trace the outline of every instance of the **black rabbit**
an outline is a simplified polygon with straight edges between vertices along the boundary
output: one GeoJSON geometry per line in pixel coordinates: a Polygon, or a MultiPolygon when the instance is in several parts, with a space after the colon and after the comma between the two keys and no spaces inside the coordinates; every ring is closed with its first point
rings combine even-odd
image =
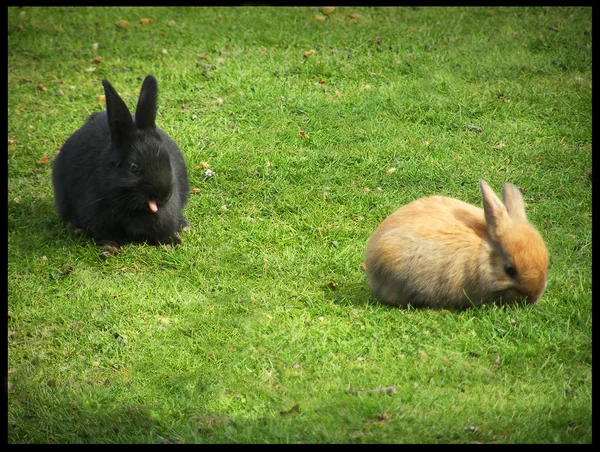
{"type": "Polygon", "coordinates": [[[112,252],[117,252],[122,244],[130,242],[146,242],[153,245],[164,244],[180,244],[179,232],[189,229],[189,221],[181,214],[188,198],[189,186],[185,162],[177,145],[156,124],[158,84],[154,76],[148,75],[143,82],[134,118],[123,101],[108,81],[103,79],[107,110],[92,114],[84,125],[66,140],[54,162],[52,179],[57,210],[73,232],[84,232],[94,238],[98,246],[112,252]]]}

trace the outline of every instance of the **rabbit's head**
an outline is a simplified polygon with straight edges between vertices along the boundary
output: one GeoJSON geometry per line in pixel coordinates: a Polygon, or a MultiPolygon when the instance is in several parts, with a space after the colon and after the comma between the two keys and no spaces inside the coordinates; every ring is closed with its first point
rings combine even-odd
{"type": "Polygon", "coordinates": [[[524,202],[520,190],[512,184],[508,183],[504,184],[502,188],[503,202],[498,198],[485,181],[481,180],[480,184],[483,200],[485,218],[487,223],[488,241],[492,250],[489,261],[489,268],[490,286],[501,295],[503,300],[507,302],[522,299],[530,303],[535,303],[541,296],[546,286],[546,276],[549,259],[548,251],[540,234],[526,218],[524,202]]]}
{"type": "Polygon", "coordinates": [[[113,169],[107,173],[107,183],[113,195],[117,194],[116,200],[126,210],[144,210],[155,213],[168,202],[173,193],[173,175],[170,156],[156,127],[155,122],[157,110],[157,82],[153,75],[148,75],[143,82],[134,119],[124,102],[107,80],[102,81],[105,91],[108,121],[111,135],[111,149],[109,164],[113,169]]]}

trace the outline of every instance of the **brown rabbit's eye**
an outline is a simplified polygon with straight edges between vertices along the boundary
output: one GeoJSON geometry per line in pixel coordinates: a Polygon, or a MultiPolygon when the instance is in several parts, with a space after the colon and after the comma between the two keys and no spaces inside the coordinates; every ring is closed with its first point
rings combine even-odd
{"type": "Polygon", "coordinates": [[[134,162],[132,162],[130,166],[130,170],[134,173],[136,173],[140,170],[139,169],[138,165],[134,162]]]}
{"type": "Polygon", "coordinates": [[[504,268],[505,272],[509,277],[513,277],[516,276],[516,269],[513,265],[509,264],[506,264],[504,268]]]}

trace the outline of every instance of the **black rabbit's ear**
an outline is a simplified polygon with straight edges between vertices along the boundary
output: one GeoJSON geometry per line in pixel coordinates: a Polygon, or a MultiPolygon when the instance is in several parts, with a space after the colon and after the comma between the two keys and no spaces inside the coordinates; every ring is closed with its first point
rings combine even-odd
{"type": "Polygon", "coordinates": [[[122,143],[133,127],[133,122],[131,114],[126,105],[116,91],[108,81],[105,78],[102,82],[105,92],[106,104],[108,120],[112,138],[114,143],[122,143]]]}
{"type": "Polygon", "coordinates": [[[141,129],[151,128],[155,128],[155,120],[157,112],[157,100],[158,86],[156,78],[152,75],[148,75],[143,82],[135,114],[135,126],[141,129]]]}

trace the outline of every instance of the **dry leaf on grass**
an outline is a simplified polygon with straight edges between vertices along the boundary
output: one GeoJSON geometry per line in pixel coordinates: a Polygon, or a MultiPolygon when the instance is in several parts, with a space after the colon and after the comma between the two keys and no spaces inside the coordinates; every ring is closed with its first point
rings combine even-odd
{"type": "Polygon", "coordinates": [[[386,175],[387,173],[388,175],[394,173],[396,170],[396,168],[394,167],[390,168],[386,171],[386,175]]]}
{"type": "Polygon", "coordinates": [[[130,27],[130,23],[127,21],[123,20],[119,20],[117,23],[118,26],[125,27],[130,27]]]}
{"type": "Polygon", "coordinates": [[[339,285],[334,281],[330,281],[330,283],[329,281],[327,285],[331,288],[334,289],[339,285]]]}
{"type": "Polygon", "coordinates": [[[17,28],[18,31],[24,31],[24,27],[22,25],[18,25],[17,28]]]}
{"type": "Polygon", "coordinates": [[[74,269],[73,265],[70,265],[60,273],[61,276],[65,276],[71,273],[74,269]]]}
{"type": "Polygon", "coordinates": [[[8,138],[8,145],[11,145],[15,143],[15,139],[8,138]]]}
{"type": "Polygon", "coordinates": [[[374,420],[368,419],[363,421],[363,422],[368,423],[379,422],[381,423],[386,422],[389,420],[390,416],[385,412],[381,412],[374,420]]]}
{"type": "Polygon", "coordinates": [[[198,188],[194,188],[190,190],[189,194],[196,194],[200,193],[200,189],[198,188]]]}
{"type": "Polygon", "coordinates": [[[36,86],[36,89],[40,91],[45,92],[47,91],[47,88],[42,84],[40,84],[36,86]]]}
{"type": "Polygon", "coordinates": [[[103,61],[103,57],[99,56],[94,57],[91,61],[93,63],[101,63],[103,61]]]}
{"type": "Polygon", "coordinates": [[[46,154],[45,154],[39,159],[38,164],[43,165],[47,164],[48,162],[48,158],[46,154]]]}
{"type": "Polygon", "coordinates": [[[199,165],[195,167],[196,172],[197,171],[201,169],[206,169],[210,168],[210,165],[206,162],[200,162],[200,164],[199,165]]]}
{"type": "Polygon", "coordinates": [[[101,103],[105,103],[106,100],[105,95],[101,95],[97,97],[97,102],[101,103]]]}
{"type": "Polygon", "coordinates": [[[282,416],[286,416],[292,414],[298,413],[300,412],[299,405],[297,404],[290,409],[286,411],[281,411],[280,414],[282,416]]]}
{"type": "Polygon", "coordinates": [[[25,76],[24,76],[20,78],[19,77],[19,82],[25,83],[26,82],[32,82],[32,81],[29,77],[25,76]]]}
{"type": "Polygon", "coordinates": [[[354,14],[350,14],[348,17],[351,19],[356,19],[362,17],[358,14],[352,13],[354,14]]]}
{"type": "Polygon", "coordinates": [[[97,68],[95,67],[91,67],[85,70],[88,72],[93,72],[97,70],[97,68]]]}
{"type": "Polygon", "coordinates": [[[322,10],[323,13],[326,14],[330,14],[334,12],[335,8],[336,7],[323,7],[322,10]]]}
{"type": "Polygon", "coordinates": [[[307,136],[305,132],[304,131],[300,131],[299,134],[300,137],[305,137],[307,136]]]}
{"type": "Polygon", "coordinates": [[[319,21],[324,21],[328,18],[325,16],[319,15],[315,15],[314,18],[314,20],[319,21]]]}
{"type": "Polygon", "coordinates": [[[310,50],[302,52],[304,57],[309,57],[315,54],[317,52],[313,49],[310,50]]]}
{"type": "Polygon", "coordinates": [[[144,19],[140,19],[139,22],[142,25],[148,24],[152,22],[153,20],[150,18],[142,18],[144,19]]]}
{"type": "Polygon", "coordinates": [[[479,133],[483,132],[483,129],[481,127],[467,124],[466,126],[467,130],[474,130],[479,133]]]}

